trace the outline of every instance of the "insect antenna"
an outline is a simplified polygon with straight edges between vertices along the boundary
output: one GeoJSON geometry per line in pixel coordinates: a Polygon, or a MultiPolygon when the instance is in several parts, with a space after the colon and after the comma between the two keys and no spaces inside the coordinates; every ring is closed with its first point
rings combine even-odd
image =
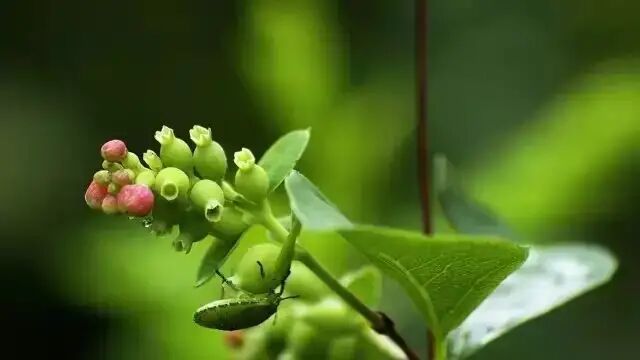
{"type": "Polygon", "coordinates": [[[260,261],[256,261],[257,265],[258,264],[260,271],[261,278],[264,279],[265,277],[264,269],[262,263],[260,261]]]}
{"type": "Polygon", "coordinates": [[[284,293],[285,289],[286,280],[287,280],[291,273],[291,270],[289,269],[286,275],[282,281],[280,286],[280,290],[278,294],[280,296],[284,293]]]}

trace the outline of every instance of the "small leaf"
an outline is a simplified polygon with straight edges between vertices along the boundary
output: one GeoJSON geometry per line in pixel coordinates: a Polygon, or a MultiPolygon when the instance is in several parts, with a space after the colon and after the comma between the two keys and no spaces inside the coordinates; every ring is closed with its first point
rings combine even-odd
{"type": "Polygon", "coordinates": [[[382,276],[379,270],[372,266],[364,266],[364,267],[346,274],[340,279],[340,283],[349,290],[368,306],[373,307],[377,306],[381,298],[382,292],[382,276]]]}
{"type": "Polygon", "coordinates": [[[294,170],[290,174],[285,180],[285,187],[289,197],[291,210],[299,220],[303,226],[305,230],[327,230],[341,228],[348,228],[352,226],[351,222],[316,188],[314,184],[301,174],[294,170]]]}
{"type": "Polygon", "coordinates": [[[487,207],[468,197],[462,190],[458,180],[454,175],[451,165],[443,155],[439,155],[434,158],[435,170],[435,180],[437,197],[446,218],[450,225],[457,231],[462,233],[473,234],[493,235],[502,237],[506,239],[515,240],[516,236],[507,224],[497,216],[487,207]]]}
{"type": "Polygon", "coordinates": [[[580,295],[608,281],[617,268],[617,261],[608,251],[597,246],[576,243],[548,246],[533,247],[529,257],[523,266],[505,281],[455,330],[449,335],[450,350],[452,357],[462,358],[470,355],[482,347],[520,324],[542,315],[580,295]]]}
{"type": "Polygon", "coordinates": [[[194,287],[199,287],[203,285],[216,275],[218,270],[224,263],[238,242],[240,235],[238,237],[228,238],[229,239],[215,238],[202,259],[197,274],[197,279],[194,287]]]}
{"type": "Polygon", "coordinates": [[[278,187],[289,173],[293,170],[297,162],[301,157],[306,149],[310,136],[310,129],[292,131],[278,139],[264,154],[258,163],[261,166],[265,169],[268,175],[270,185],[269,190],[272,191],[278,187]]]}
{"type": "Polygon", "coordinates": [[[426,236],[413,232],[368,226],[359,226],[352,229],[340,230],[340,234],[370,259],[373,263],[403,286],[422,313],[426,321],[438,339],[443,339],[446,334],[460,324],[505,278],[519,267],[527,257],[527,249],[510,242],[486,236],[446,235],[426,236]]]}

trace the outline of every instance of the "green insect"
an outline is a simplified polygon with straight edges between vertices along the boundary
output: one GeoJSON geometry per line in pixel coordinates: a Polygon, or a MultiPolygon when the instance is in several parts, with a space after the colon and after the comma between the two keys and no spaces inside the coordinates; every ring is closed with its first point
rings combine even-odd
{"type": "Polygon", "coordinates": [[[298,296],[282,297],[283,287],[280,292],[257,295],[244,295],[244,297],[217,300],[203,306],[197,310],[194,315],[194,321],[199,325],[208,328],[228,331],[244,329],[261,324],[275,314],[281,301],[297,297],[298,296]]]}

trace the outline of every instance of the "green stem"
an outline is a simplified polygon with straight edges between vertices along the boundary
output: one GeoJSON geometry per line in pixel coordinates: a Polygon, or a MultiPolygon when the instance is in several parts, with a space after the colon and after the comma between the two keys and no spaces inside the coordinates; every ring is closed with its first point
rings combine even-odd
{"type": "MultiPolygon", "coordinates": [[[[417,356],[409,347],[402,337],[396,331],[393,322],[383,313],[377,312],[371,309],[361,301],[347,289],[332,275],[309,253],[302,246],[295,244],[295,259],[301,262],[332,290],[337,295],[346,303],[370,322],[372,329],[379,333],[387,336],[400,347],[410,360],[420,360],[417,356]]],[[[291,241],[295,242],[297,235],[293,237],[271,213],[268,202],[265,202],[262,207],[259,213],[254,213],[265,227],[272,232],[279,241],[285,244],[290,244],[291,241]]],[[[300,225],[295,218],[292,227],[292,233],[300,231],[300,225]]]]}
{"type": "Polygon", "coordinates": [[[274,280],[281,282],[288,276],[296,251],[297,246],[296,242],[301,230],[301,224],[297,219],[293,218],[292,221],[291,231],[289,233],[269,211],[266,217],[263,218],[263,222],[266,227],[278,232],[277,236],[281,239],[284,239],[282,243],[281,251],[276,261],[276,266],[273,272],[274,280]]]}
{"type": "MultiPolygon", "coordinates": [[[[306,266],[321,280],[350,306],[364,317],[371,322],[373,328],[380,328],[384,326],[382,318],[374,311],[370,309],[348,290],[325,269],[305,250],[298,245],[295,248],[295,258],[306,266]]],[[[278,240],[284,244],[283,247],[291,243],[291,238],[289,233],[273,215],[267,202],[265,202],[262,207],[260,214],[256,214],[260,221],[278,240]]]]}
{"type": "Polygon", "coordinates": [[[349,305],[369,321],[374,329],[383,329],[385,326],[384,321],[378,313],[372,310],[363,303],[354,295],[348,290],[314,259],[307,251],[297,254],[297,259],[308,268],[334,292],[344,300],[349,305]]]}
{"type": "Polygon", "coordinates": [[[447,345],[446,340],[441,340],[443,341],[438,341],[435,345],[435,349],[434,359],[437,360],[447,360],[447,345]]]}

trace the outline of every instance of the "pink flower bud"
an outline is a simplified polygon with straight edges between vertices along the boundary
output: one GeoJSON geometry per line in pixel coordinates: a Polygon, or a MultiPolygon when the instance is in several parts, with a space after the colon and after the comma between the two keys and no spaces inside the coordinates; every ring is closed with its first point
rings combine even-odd
{"type": "Polygon", "coordinates": [[[118,208],[117,199],[114,195],[108,194],[103,200],[101,206],[101,208],[104,213],[109,215],[118,213],[119,209],[118,208]]]}
{"type": "Polygon", "coordinates": [[[95,180],[90,183],[85,193],[85,200],[88,206],[93,209],[101,209],[103,199],[107,196],[107,187],[98,183],[95,180]]]}
{"type": "Polygon", "coordinates": [[[132,170],[128,169],[124,169],[116,171],[112,174],[111,179],[116,185],[121,186],[132,184],[135,178],[135,174],[132,170]]]}
{"type": "Polygon", "coordinates": [[[110,140],[104,144],[101,148],[101,154],[104,159],[111,162],[119,162],[125,159],[128,152],[127,148],[124,142],[120,140],[110,140]]]}
{"type": "Polygon", "coordinates": [[[120,211],[133,216],[142,217],[147,215],[152,211],[154,204],[154,196],[151,190],[147,186],[135,184],[133,185],[125,185],[120,191],[117,196],[117,204],[120,211]]]}

